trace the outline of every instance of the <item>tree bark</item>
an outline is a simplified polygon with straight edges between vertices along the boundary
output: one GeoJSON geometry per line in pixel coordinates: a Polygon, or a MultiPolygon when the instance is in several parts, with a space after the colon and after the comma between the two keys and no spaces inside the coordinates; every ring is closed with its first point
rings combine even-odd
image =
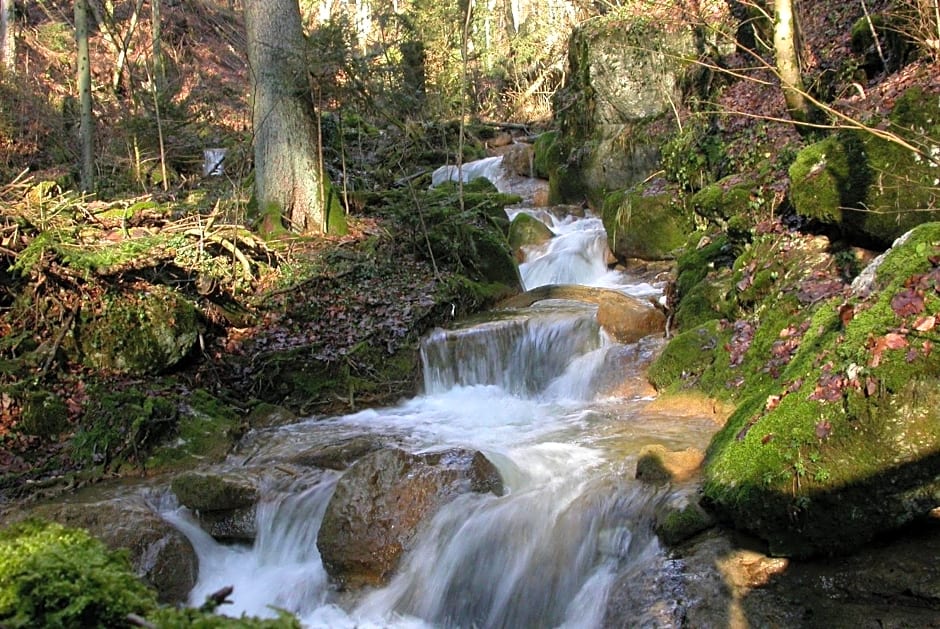
{"type": "Polygon", "coordinates": [[[7,73],[15,73],[15,44],[14,21],[15,17],[14,0],[0,0],[0,68],[7,73]]]}
{"type": "Polygon", "coordinates": [[[318,137],[309,76],[305,40],[302,28],[298,0],[245,0],[245,17],[252,98],[254,137],[255,197],[262,220],[262,230],[269,234],[283,229],[283,220],[295,231],[316,233],[345,231],[345,216],[332,196],[318,159],[318,137]]]}
{"type": "Polygon", "coordinates": [[[787,108],[792,119],[798,123],[816,122],[818,113],[806,93],[802,79],[801,72],[798,18],[796,13],[794,0],[775,0],[774,47],[777,70],[780,78],[787,108]]]}
{"type": "Polygon", "coordinates": [[[88,39],[87,0],[75,0],[74,5],[75,33],[77,48],[77,83],[80,100],[80,122],[79,129],[80,151],[80,168],[81,188],[83,192],[91,191],[94,187],[94,122],[92,106],[92,88],[88,39]]]}

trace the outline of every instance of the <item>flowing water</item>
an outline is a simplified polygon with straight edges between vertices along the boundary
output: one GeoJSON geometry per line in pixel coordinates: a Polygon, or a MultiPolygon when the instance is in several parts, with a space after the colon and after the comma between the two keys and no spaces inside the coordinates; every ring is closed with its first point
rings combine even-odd
{"type": "MultiPolygon", "coordinates": [[[[667,595],[648,585],[670,567],[651,528],[656,507],[681,495],[682,488],[666,490],[633,480],[637,452],[646,444],[664,444],[668,449],[703,448],[716,428],[709,418],[677,419],[652,411],[642,371],[663,341],[652,337],[630,346],[613,343],[595,323],[595,306],[559,301],[541,303],[527,309],[498,313],[430,334],[422,344],[424,393],[395,407],[369,410],[341,417],[312,418],[290,426],[253,432],[226,464],[227,469],[255,470],[267,479],[257,518],[257,539],[253,547],[223,546],[201,531],[182,509],[165,514],[192,539],[200,560],[199,582],[190,597],[193,605],[224,585],[234,585],[233,604],[222,609],[227,614],[273,615],[271,606],[295,612],[308,627],[604,627],[612,588],[634,583],[630,625],[668,625],[667,595]],[[331,586],[316,548],[316,535],[340,472],[291,468],[292,457],[311,448],[362,435],[417,452],[456,446],[479,449],[497,466],[505,482],[505,495],[463,494],[427,522],[388,586],[356,594],[336,592],[331,586]]],[[[526,288],[552,283],[576,283],[614,288],[638,296],[657,298],[660,288],[608,269],[606,239],[599,219],[519,207],[549,225],[557,237],[530,252],[520,269],[526,288]]],[[[498,158],[465,166],[464,177],[488,176],[504,190],[532,184],[500,174],[498,158]]]]}

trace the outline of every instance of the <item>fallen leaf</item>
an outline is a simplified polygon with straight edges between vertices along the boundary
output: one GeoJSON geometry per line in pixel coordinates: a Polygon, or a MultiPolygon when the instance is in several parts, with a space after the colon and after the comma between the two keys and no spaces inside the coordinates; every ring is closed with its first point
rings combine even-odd
{"type": "Polygon", "coordinates": [[[918,318],[912,328],[920,332],[926,332],[931,330],[935,327],[936,323],[936,315],[930,315],[930,316],[922,317],[918,318]]]}
{"type": "Polygon", "coordinates": [[[923,311],[925,306],[923,297],[917,289],[909,287],[896,294],[891,301],[891,306],[895,313],[900,317],[905,317],[919,314],[923,311]]]}
{"type": "Polygon", "coordinates": [[[831,422],[824,420],[817,423],[815,427],[815,431],[816,435],[819,439],[826,439],[831,435],[832,427],[831,422]]]}

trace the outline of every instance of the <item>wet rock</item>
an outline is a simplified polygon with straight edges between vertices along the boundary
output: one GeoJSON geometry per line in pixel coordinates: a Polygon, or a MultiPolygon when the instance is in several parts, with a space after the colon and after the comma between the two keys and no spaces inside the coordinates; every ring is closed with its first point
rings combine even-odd
{"type": "Polygon", "coordinates": [[[349,439],[339,443],[319,447],[296,455],[287,460],[290,463],[303,466],[309,466],[337,470],[344,470],[357,460],[368,454],[382,448],[382,443],[370,437],[361,436],[349,439]]]}
{"type": "Polygon", "coordinates": [[[572,285],[546,285],[528,291],[499,303],[500,308],[523,308],[542,300],[553,299],[566,299],[598,304],[597,322],[619,343],[631,343],[651,334],[665,331],[665,314],[650,302],[609,289],[572,285]]]}
{"type": "Polygon", "coordinates": [[[259,493],[256,485],[248,480],[237,476],[200,473],[187,473],[174,478],[171,485],[172,490],[182,504],[195,512],[201,527],[214,538],[224,541],[252,541],[256,534],[255,514],[259,493]]]}
{"type": "Polygon", "coordinates": [[[605,293],[598,303],[597,321],[606,332],[617,341],[621,343],[632,343],[646,336],[664,332],[666,319],[665,314],[651,303],[635,298],[621,299],[628,296],[613,292],[605,293]]]}
{"type": "Polygon", "coordinates": [[[148,584],[156,589],[160,601],[168,604],[185,602],[196,581],[198,570],[198,561],[194,550],[186,537],[156,514],[142,499],[135,497],[96,502],[85,502],[48,504],[20,514],[23,517],[37,517],[53,521],[69,527],[84,528],[112,549],[127,549],[134,571],[148,584]]]}
{"type": "Polygon", "coordinates": [[[654,531],[662,543],[668,546],[675,546],[714,526],[715,519],[700,506],[695,496],[678,494],[657,509],[654,520],[654,531]]]}
{"type": "Polygon", "coordinates": [[[317,542],[327,572],[344,587],[382,584],[389,578],[402,555],[410,546],[418,530],[440,507],[461,493],[472,492],[501,494],[503,490],[501,477],[493,464],[480,452],[461,449],[425,454],[411,454],[399,449],[383,449],[361,459],[351,466],[338,483],[326,511],[317,542]]]}
{"type": "Polygon", "coordinates": [[[287,425],[297,421],[297,416],[290,410],[281,406],[267,403],[261,403],[251,411],[247,418],[248,425],[253,429],[260,429],[287,425]]]}
{"type": "Polygon", "coordinates": [[[660,444],[646,446],[641,449],[637,464],[636,479],[654,483],[677,482],[688,480],[698,473],[704,458],[704,453],[698,449],[690,448],[680,451],[670,451],[660,444]]]}
{"type": "Polygon", "coordinates": [[[510,224],[508,239],[510,246],[518,259],[522,259],[522,248],[529,246],[536,246],[545,243],[553,238],[554,234],[546,224],[527,213],[519,213],[513,219],[510,224]]]}
{"type": "Polygon", "coordinates": [[[533,146],[526,144],[515,144],[503,154],[503,166],[509,173],[525,177],[532,177],[535,175],[534,156],[533,146]]]}

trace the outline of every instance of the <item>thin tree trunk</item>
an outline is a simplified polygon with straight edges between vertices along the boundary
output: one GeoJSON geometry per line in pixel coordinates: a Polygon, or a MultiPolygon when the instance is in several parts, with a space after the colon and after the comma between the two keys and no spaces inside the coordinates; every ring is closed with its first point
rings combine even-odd
{"type": "Polygon", "coordinates": [[[162,51],[162,35],[160,10],[161,0],[151,0],[152,15],[151,17],[152,39],[153,77],[157,93],[161,99],[165,91],[166,83],[164,61],[162,51]]]}
{"type": "Polygon", "coordinates": [[[780,78],[787,108],[792,119],[798,123],[814,122],[817,113],[811,102],[806,96],[801,74],[801,67],[799,53],[799,35],[797,15],[794,10],[794,0],[775,0],[774,46],[777,70],[780,78]]]}
{"type": "Polygon", "coordinates": [[[91,191],[94,187],[94,122],[92,106],[92,88],[88,39],[87,0],[75,0],[74,5],[75,33],[77,48],[77,82],[80,100],[80,122],[79,129],[80,151],[80,166],[81,188],[83,192],[91,191]]]}
{"type": "Polygon", "coordinates": [[[271,234],[282,228],[282,220],[286,219],[292,228],[302,232],[345,232],[345,220],[342,212],[328,212],[332,204],[328,193],[325,206],[321,197],[322,173],[318,163],[318,141],[309,78],[305,42],[297,0],[245,0],[245,16],[252,97],[254,137],[255,197],[262,220],[262,230],[271,234]]]}
{"type": "Polygon", "coordinates": [[[15,73],[15,44],[14,21],[15,17],[14,0],[0,0],[0,68],[7,73],[15,73]]]}

